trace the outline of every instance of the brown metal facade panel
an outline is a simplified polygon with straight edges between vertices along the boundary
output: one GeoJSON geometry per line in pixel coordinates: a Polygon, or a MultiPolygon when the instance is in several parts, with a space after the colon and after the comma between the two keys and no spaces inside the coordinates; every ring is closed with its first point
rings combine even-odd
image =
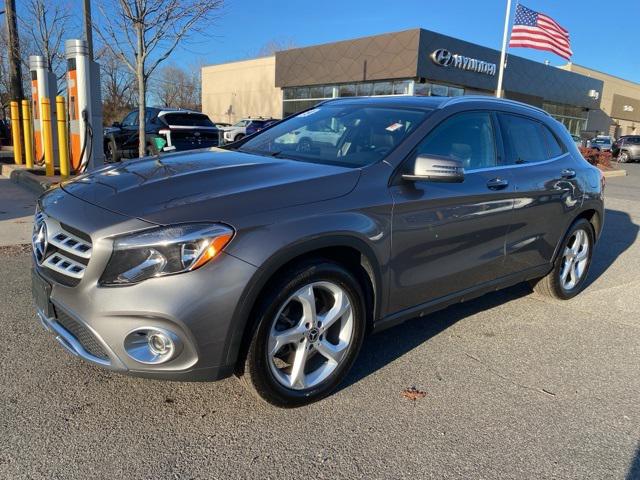
{"type": "Polygon", "coordinates": [[[613,99],[611,115],[614,118],[632,121],[635,122],[640,122],[640,99],[623,96],[624,95],[614,94],[613,99]]]}
{"type": "Polygon", "coordinates": [[[275,85],[279,87],[315,85],[417,77],[420,29],[403,31],[303,48],[292,49],[276,53],[276,62],[275,85]]]}

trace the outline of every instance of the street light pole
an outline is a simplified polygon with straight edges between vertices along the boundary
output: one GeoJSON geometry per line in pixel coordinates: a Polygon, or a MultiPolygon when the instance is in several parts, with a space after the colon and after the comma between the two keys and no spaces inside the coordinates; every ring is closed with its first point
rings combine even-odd
{"type": "Polygon", "coordinates": [[[18,38],[16,11],[15,4],[15,0],[5,0],[6,19],[8,40],[9,86],[10,100],[20,101],[23,97],[22,79],[20,59],[19,36],[18,38]]]}

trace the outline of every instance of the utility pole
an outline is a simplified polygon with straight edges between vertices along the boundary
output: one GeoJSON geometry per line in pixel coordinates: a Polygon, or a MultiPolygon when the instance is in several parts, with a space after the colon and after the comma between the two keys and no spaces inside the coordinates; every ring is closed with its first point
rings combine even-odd
{"type": "Polygon", "coordinates": [[[92,32],[92,28],[91,9],[90,0],[84,0],[83,4],[84,22],[84,29],[85,39],[87,43],[89,58],[91,62],[94,58],[93,49],[92,32]]]}
{"type": "Polygon", "coordinates": [[[15,0],[5,0],[8,40],[8,49],[10,92],[9,90],[10,100],[20,101],[23,97],[22,79],[20,57],[19,38],[17,28],[17,21],[15,4],[15,0]]]}

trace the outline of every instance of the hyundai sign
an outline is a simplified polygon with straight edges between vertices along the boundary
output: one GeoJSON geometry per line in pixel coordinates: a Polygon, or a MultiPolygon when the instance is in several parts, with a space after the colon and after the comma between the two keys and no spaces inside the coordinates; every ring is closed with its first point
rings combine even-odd
{"type": "Polygon", "coordinates": [[[432,53],[430,57],[435,64],[444,67],[452,67],[464,70],[471,71],[488,75],[493,76],[495,75],[497,68],[496,64],[457,54],[453,54],[445,49],[437,49],[432,53]]]}

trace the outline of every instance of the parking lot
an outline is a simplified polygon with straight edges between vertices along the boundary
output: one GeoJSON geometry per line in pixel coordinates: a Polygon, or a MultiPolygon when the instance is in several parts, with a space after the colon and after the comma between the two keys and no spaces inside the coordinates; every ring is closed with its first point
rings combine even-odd
{"type": "Polygon", "coordinates": [[[293,410],[277,410],[255,399],[233,378],[217,383],[173,383],[124,377],[89,365],[67,354],[37,322],[30,299],[29,247],[5,246],[0,249],[0,478],[180,478],[623,478],[640,479],[640,239],[640,164],[626,166],[630,176],[608,179],[605,228],[595,255],[587,290],[570,302],[556,302],[540,298],[523,285],[459,305],[369,338],[353,371],[339,391],[323,402],[293,410]],[[427,394],[414,401],[401,396],[402,390],[414,386],[427,394]]]}

